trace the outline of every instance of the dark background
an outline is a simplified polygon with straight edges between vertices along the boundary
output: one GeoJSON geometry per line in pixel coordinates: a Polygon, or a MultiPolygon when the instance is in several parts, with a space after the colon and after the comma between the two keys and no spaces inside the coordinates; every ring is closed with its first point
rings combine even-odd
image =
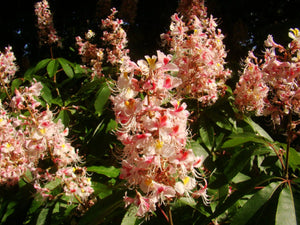
{"type": "MultiPolygon", "coordinates": [[[[76,50],[75,41],[75,37],[79,35],[83,37],[85,32],[90,28],[101,36],[101,31],[99,27],[101,23],[101,18],[105,18],[110,13],[109,9],[114,6],[120,11],[119,17],[123,18],[127,23],[126,28],[129,41],[130,56],[135,60],[142,58],[146,55],[150,55],[155,54],[156,50],[161,48],[160,44],[160,34],[167,31],[170,23],[170,16],[175,13],[179,2],[175,0],[139,0],[136,9],[122,6],[122,0],[112,0],[110,4],[109,1],[103,0],[73,1],[75,0],[48,0],[53,14],[55,27],[59,36],[63,38],[63,49],[58,50],[60,56],[76,61],[80,59],[76,52],[70,50],[70,46],[76,50]],[[129,18],[130,14],[133,18],[129,18]]],[[[289,28],[300,27],[300,0],[283,0],[279,1],[269,0],[207,0],[206,5],[208,9],[208,15],[212,14],[216,18],[219,25],[226,37],[224,42],[228,51],[227,63],[230,68],[235,72],[239,69],[240,60],[247,56],[247,50],[255,48],[257,53],[261,54],[263,44],[268,34],[272,34],[276,42],[287,45],[290,40],[288,36],[289,28]]],[[[11,45],[18,60],[21,72],[32,66],[37,62],[42,59],[49,56],[49,51],[44,47],[40,47],[38,43],[36,24],[36,17],[34,13],[34,3],[37,1],[25,0],[11,0],[9,1],[3,1],[0,8],[0,50],[3,51],[5,46],[11,45]]],[[[125,0],[128,2],[136,0],[125,0]]]]}

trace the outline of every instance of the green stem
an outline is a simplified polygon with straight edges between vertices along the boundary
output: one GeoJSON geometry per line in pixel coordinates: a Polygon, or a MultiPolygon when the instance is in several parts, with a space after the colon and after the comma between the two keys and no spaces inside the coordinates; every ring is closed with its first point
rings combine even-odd
{"type": "Polygon", "coordinates": [[[169,216],[168,214],[169,220],[170,225],[174,225],[173,222],[172,214],[170,205],[168,211],[169,216]]]}

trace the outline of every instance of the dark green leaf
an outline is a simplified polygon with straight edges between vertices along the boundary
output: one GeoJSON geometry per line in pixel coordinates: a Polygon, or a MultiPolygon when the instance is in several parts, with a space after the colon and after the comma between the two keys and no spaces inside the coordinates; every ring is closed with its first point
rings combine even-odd
{"type": "Polygon", "coordinates": [[[228,181],[229,181],[237,175],[245,166],[249,161],[252,154],[253,154],[254,150],[246,149],[235,153],[231,158],[229,161],[228,166],[227,164],[224,170],[224,173],[228,181]]]}
{"type": "Polygon", "coordinates": [[[13,94],[16,88],[17,90],[19,87],[23,82],[24,81],[20,78],[16,78],[18,79],[14,79],[11,84],[11,93],[13,94]]]}
{"type": "Polygon", "coordinates": [[[222,146],[222,148],[231,148],[248,142],[265,143],[265,142],[261,137],[254,135],[256,134],[250,133],[240,133],[238,134],[233,134],[229,136],[230,139],[224,142],[222,146]]]}
{"type": "Polygon", "coordinates": [[[52,59],[48,64],[47,67],[47,71],[50,78],[52,78],[56,73],[59,65],[57,60],[56,59],[52,59]]]}
{"type": "Polygon", "coordinates": [[[95,173],[104,175],[111,178],[115,178],[119,176],[120,171],[119,169],[114,167],[114,166],[107,167],[103,166],[91,166],[86,169],[90,172],[95,172],[95,173]]]}
{"type": "Polygon", "coordinates": [[[250,125],[255,132],[269,141],[273,142],[274,141],[271,137],[263,128],[253,121],[250,117],[246,117],[244,120],[250,125]]]}
{"type": "Polygon", "coordinates": [[[33,67],[31,68],[30,68],[27,70],[26,71],[24,74],[24,79],[30,81],[32,81],[33,77],[33,75],[35,72],[35,68],[33,67]]]}
{"type": "Polygon", "coordinates": [[[203,122],[199,125],[201,126],[199,130],[200,136],[205,146],[210,150],[212,150],[214,143],[214,129],[212,125],[210,123],[206,122],[203,122]]]}
{"type": "Polygon", "coordinates": [[[74,73],[72,68],[71,65],[72,65],[71,62],[70,62],[67,60],[63,58],[59,58],[57,59],[60,64],[62,67],[64,71],[69,78],[73,78],[74,77],[74,73]]]}
{"type": "Polygon", "coordinates": [[[277,189],[281,184],[281,182],[274,182],[265,187],[254,194],[246,203],[237,213],[233,218],[231,224],[232,225],[242,225],[247,224],[247,223],[251,218],[272,196],[277,189]]]}
{"type": "Polygon", "coordinates": [[[109,196],[104,199],[100,200],[92,207],[85,214],[79,221],[78,225],[90,225],[101,224],[105,219],[107,217],[122,206],[124,192],[120,191],[109,196]]]}
{"type": "Polygon", "coordinates": [[[108,196],[112,194],[112,188],[104,184],[96,182],[92,182],[94,183],[92,185],[95,192],[93,193],[96,195],[100,198],[103,199],[108,196]]]}
{"type": "Polygon", "coordinates": [[[276,215],[276,225],[297,225],[296,214],[294,201],[293,194],[289,186],[286,186],[281,192],[279,198],[276,215]]]}
{"type": "Polygon", "coordinates": [[[98,91],[96,99],[94,103],[95,111],[97,114],[101,115],[108,100],[110,96],[111,92],[109,88],[105,83],[99,91],[98,91]]]}

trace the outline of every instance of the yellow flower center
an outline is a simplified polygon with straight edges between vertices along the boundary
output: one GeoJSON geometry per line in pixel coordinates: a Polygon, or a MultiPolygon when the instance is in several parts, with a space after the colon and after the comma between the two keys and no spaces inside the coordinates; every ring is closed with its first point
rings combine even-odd
{"type": "Polygon", "coordinates": [[[190,178],[190,176],[189,178],[188,176],[184,178],[183,181],[184,185],[185,185],[189,182],[190,178]]]}

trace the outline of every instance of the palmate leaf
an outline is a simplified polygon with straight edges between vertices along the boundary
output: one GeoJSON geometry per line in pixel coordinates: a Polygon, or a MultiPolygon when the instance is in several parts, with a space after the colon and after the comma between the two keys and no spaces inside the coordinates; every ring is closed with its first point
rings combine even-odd
{"type": "Polygon", "coordinates": [[[294,200],[292,191],[290,187],[291,186],[286,186],[281,192],[279,198],[276,215],[276,225],[297,225],[296,213],[295,208],[294,200]]]}
{"type": "Polygon", "coordinates": [[[274,193],[280,186],[283,182],[274,182],[255,193],[245,204],[235,215],[232,219],[231,225],[242,225],[247,224],[247,223],[263,205],[269,200],[270,200],[274,193]]]}

